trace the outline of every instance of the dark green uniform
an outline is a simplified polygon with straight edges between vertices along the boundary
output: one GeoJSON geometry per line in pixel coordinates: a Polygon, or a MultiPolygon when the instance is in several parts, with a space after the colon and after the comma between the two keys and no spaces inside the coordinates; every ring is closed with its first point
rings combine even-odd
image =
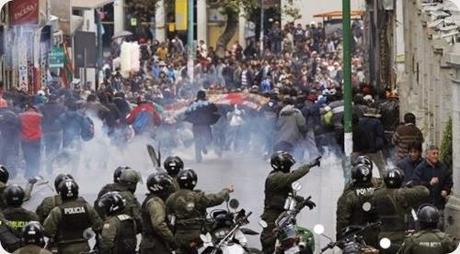
{"type": "Polygon", "coordinates": [[[136,228],[135,222],[129,215],[123,214],[118,215],[110,216],[106,218],[104,224],[101,235],[101,239],[99,253],[104,254],[135,254],[137,245],[136,228]]]}
{"type": "Polygon", "coordinates": [[[53,254],[47,250],[40,247],[36,245],[27,245],[21,248],[12,253],[15,254],[53,254]]]}
{"type": "Polygon", "coordinates": [[[229,191],[225,189],[216,194],[207,194],[200,192],[185,189],[181,189],[170,196],[166,202],[166,208],[168,216],[175,216],[175,237],[178,248],[177,253],[195,253],[195,249],[189,245],[192,243],[201,244],[200,236],[202,225],[202,220],[205,216],[207,208],[219,205],[229,198],[229,191]]]}
{"type": "Polygon", "coordinates": [[[96,211],[86,202],[79,199],[75,200],[65,201],[59,206],[54,208],[44,222],[45,235],[54,241],[57,245],[58,250],[60,254],[72,254],[82,252],[88,252],[89,248],[88,241],[83,238],[83,232],[90,227],[96,232],[101,232],[102,228],[102,222],[96,211]]]}
{"type": "Polygon", "coordinates": [[[261,237],[261,241],[264,253],[273,253],[275,249],[276,239],[276,234],[272,231],[275,227],[275,221],[284,210],[285,200],[292,191],[291,184],[304,176],[309,172],[311,167],[307,165],[304,165],[289,173],[284,173],[280,171],[272,171],[266,180],[265,185],[265,195],[264,210],[261,217],[268,225],[262,232],[261,237]]]}
{"type": "MultiPolygon", "coordinates": [[[[377,188],[381,188],[385,186],[383,180],[384,179],[378,178],[372,178],[371,182],[372,186],[372,187],[377,188]]],[[[352,182],[346,184],[344,188],[344,193],[350,190],[354,189],[354,187],[352,182]]]]}
{"type": "Polygon", "coordinates": [[[150,194],[146,198],[142,206],[142,218],[145,224],[143,229],[142,240],[140,247],[140,252],[143,254],[153,253],[164,254],[169,254],[175,247],[175,242],[173,233],[168,226],[165,202],[160,197],[150,194]]]}
{"type": "Polygon", "coordinates": [[[429,190],[423,186],[417,186],[412,188],[405,188],[393,189],[384,187],[376,190],[374,194],[374,199],[373,204],[375,204],[377,213],[380,221],[381,221],[381,231],[378,239],[385,238],[391,239],[392,244],[389,250],[382,250],[382,253],[396,253],[405,237],[405,232],[407,229],[410,221],[408,216],[411,216],[411,209],[416,209],[423,203],[429,201],[429,190]]]}
{"type": "Polygon", "coordinates": [[[52,209],[62,204],[62,200],[60,196],[61,195],[55,195],[53,196],[47,197],[43,199],[43,200],[37,208],[36,210],[36,214],[38,215],[40,223],[43,224],[44,221],[48,216],[52,209]]]}
{"type": "Polygon", "coordinates": [[[425,230],[421,230],[410,235],[406,238],[401,248],[398,252],[400,254],[445,254],[453,252],[456,248],[457,244],[453,238],[446,234],[436,229],[429,229],[425,230]]]}
{"type": "MultiPolygon", "coordinates": [[[[373,183],[368,183],[370,184],[360,186],[356,185],[354,186],[350,186],[349,190],[343,193],[338,200],[337,207],[336,239],[338,240],[343,237],[342,233],[345,228],[352,225],[363,226],[377,221],[377,216],[374,208],[369,211],[365,211],[362,206],[367,202],[371,204],[375,189],[373,183]]],[[[378,247],[378,230],[374,228],[364,233],[364,239],[366,243],[374,247],[378,247]]]]}
{"type": "Polygon", "coordinates": [[[7,225],[12,229],[16,236],[20,238],[22,235],[22,229],[31,221],[38,221],[38,216],[33,212],[27,210],[21,207],[9,207],[3,210],[4,217],[7,221],[7,225]]]}
{"type": "Polygon", "coordinates": [[[137,199],[132,192],[128,191],[122,191],[124,192],[120,192],[120,194],[125,201],[125,209],[121,212],[128,215],[132,217],[136,223],[136,227],[139,234],[140,232],[141,234],[143,226],[141,210],[141,205],[137,199]]]}

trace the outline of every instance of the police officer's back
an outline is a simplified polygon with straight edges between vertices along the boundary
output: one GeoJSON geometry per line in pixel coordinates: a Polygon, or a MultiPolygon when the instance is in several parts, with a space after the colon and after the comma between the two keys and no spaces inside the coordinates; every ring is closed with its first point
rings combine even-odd
{"type": "Polygon", "coordinates": [[[120,195],[122,196],[125,201],[125,208],[123,212],[124,213],[130,216],[135,220],[138,233],[142,233],[142,226],[141,205],[134,194],[137,188],[137,184],[141,181],[141,177],[139,173],[132,169],[128,168],[128,169],[123,170],[120,176],[119,185],[123,186],[122,187],[122,191],[119,191],[120,195]]]}
{"type": "Polygon", "coordinates": [[[155,174],[151,174],[148,178],[147,183],[147,188],[149,192],[142,205],[142,215],[144,223],[144,230],[142,236],[142,241],[140,247],[141,254],[148,253],[168,254],[175,250],[176,246],[173,233],[168,224],[166,212],[166,205],[165,203],[167,199],[176,189],[174,182],[171,176],[165,173],[159,173],[155,174]]]}
{"type": "Polygon", "coordinates": [[[395,253],[399,248],[405,236],[405,232],[408,228],[410,221],[410,212],[413,208],[417,208],[421,204],[427,201],[429,197],[429,190],[423,186],[416,186],[412,188],[405,187],[401,188],[404,177],[402,171],[395,169],[389,169],[384,176],[384,180],[386,187],[380,188],[375,191],[373,202],[375,204],[377,213],[380,221],[381,221],[381,231],[378,238],[389,238],[392,242],[390,249],[381,251],[384,253],[395,253]]]}
{"type": "Polygon", "coordinates": [[[306,175],[312,167],[320,165],[320,157],[310,164],[301,166],[296,170],[290,172],[291,167],[295,164],[295,160],[289,153],[283,152],[277,152],[271,156],[271,165],[273,170],[266,179],[265,186],[265,194],[264,211],[261,217],[268,225],[263,231],[261,235],[261,241],[264,254],[265,253],[273,253],[275,249],[276,235],[273,231],[275,227],[274,223],[277,218],[284,210],[285,200],[292,191],[291,184],[306,175]]]}
{"type": "Polygon", "coordinates": [[[125,202],[122,197],[118,192],[108,192],[101,197],[99,201],[99,206],[104,210],[105,218],[103,229],[102,229],[99,253],[104,254],[132,254],[136,253],[137,240],[136,236],[137,232],[135,222],[131,216],[123,213],[125,206],[125,202]]]}
{"type": "Polygon", "coordinates": [[[178,176],[178,182],[181,189],[177,191],[168,198],[166,202],[166,207],[168,216],[173,217],[172,221],[174,221],[175,235],[179,253],[196,253],[196,248],[191,246],[191,244],[195,246],[201,244],[200,236],[202,225],[202,220],[206,213],[207,208],[219,205],[229,198],[229,193],[233,192],[233,185],[216,194],[207,194],[193,190],[195,187],[198,179],[196,173],[191,169],[187,169],[180,172],[178,176]]]}
{"type": "MultiPolygon", "coordinates": [[[[338,200],[337,207],[336,239],[340,240],[343,236],[342,234],[347,227],[352,226],[365,226],[369,223],[377,222],[377,217],[374,209],[372,209],[372,199],[375,189],[372,180],[372,172],[369,167],[363,164],[360,164],[352,168],[352,182],[349,190],[345,190],[338,200]]],[[[374,227],[363,234],[365,238],[366,243],[377,248],[378,244],[378,232],[374,227]]]]}
{"type": "Polygon", "coordinates": [[[21,242],[23,246],[14,252],[14,254],[50,254],[52,253],[42,247],[45,247],[44,231],[42,226],[37,222],[29,222],[23,229],[21,238],[21,242]]]}
{"type": "Polygon", "coordinates": [[[436,207],[429,205],[424,205],[419,208],[417,215],[420,229],[406,238],[401,248],[398,253],[403,254],[445,254],[453,252],[456,248],[458,243],[450,236],[437,229],[440,215],[436,207]]]}
{"type": "Polygon", "coordinates": [[[27,210],[21,207],[25,196],[24,190],[18,185],[13,184],[7,187],[3,194],[5,202],[6,200],[7,207],[3,211],[4,216],[7,221],[7,223],[16,235],[20,237],[22,233],[22,229],[31,221],[38,221],[38,216],[33,212],[27,210]]]}
{"type": "Polygon", "coordinates": [[[45,234],[57,244],[58,252],[64,254],[76,253],[89,251],[88,241],[83,236],[83,232],[90,227],[96,232],[100,232],[102,228],[102,221],[93,208],[85,201],[78,198],[79,188],[76,182],[72,180],[67,180],[59,185],[59,190],[63,203],[59,206],[53,209],[45,220],[44,224],[45,234]]]}
{"type": "Polygon", "coordinates": [[[57,195],[49,196],[50,197],[45,197],[42,201],[38,206],[36,210],[36,214],[38,215],[40,223],[43,223],[46,218],[48,216],[52,209],[62,204],[62,200],[60,195],[59,194],[59,185],[64,181],[68,179],[73,179],[73,177],[69,174],[60,174],[55,178],[54,185],[55,189],[57,193],[57,195]]]}

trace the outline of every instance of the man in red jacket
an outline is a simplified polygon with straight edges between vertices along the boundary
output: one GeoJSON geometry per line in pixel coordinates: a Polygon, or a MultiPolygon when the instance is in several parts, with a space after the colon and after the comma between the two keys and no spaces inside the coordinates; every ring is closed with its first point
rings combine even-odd
{"type": "Polygon", "coordinates": [[[161,117],[153,104],[153,103],[141,100],[139,100],[138,105],[130,111],[126,118],[127,123],[131,125],[135,131],[136,135],[140,135],[147,132],[147,133],[151,132],[154,126],[159,126],[161,123],[161,117]]]}
{"type": "Polygon", "coordinates": [[[38,109],[31,105],[27,105],[24,112],[19,114],[19,118],[21,123],[21,145],[25,160],[26,164],[26,168],[25,177],[28,178],[37,176],[40,170],[41,144],[42,131],[41,127],[42,115],[38,110],[38,109]]]}

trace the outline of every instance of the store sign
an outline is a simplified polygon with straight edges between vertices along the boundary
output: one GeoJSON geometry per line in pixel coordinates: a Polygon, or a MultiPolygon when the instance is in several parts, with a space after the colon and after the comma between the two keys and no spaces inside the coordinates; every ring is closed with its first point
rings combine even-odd
{"type": "Polygon", "coordinates": [[[15,0],[10,3],[10,9],[11,25],[15,25],[38,24],[39,12],[39,0],[15,0]]]}
{"type": "Polygon", "coordinates": [[[49,56],[49,67],[52,68],[63,68],[64,66],[64,49],[62,48],[53,48],[50,53],[49,56]]]}

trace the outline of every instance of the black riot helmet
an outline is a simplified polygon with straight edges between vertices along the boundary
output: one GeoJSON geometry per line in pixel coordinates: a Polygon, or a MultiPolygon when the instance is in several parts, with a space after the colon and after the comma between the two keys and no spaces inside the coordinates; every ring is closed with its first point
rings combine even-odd
{"type": "Polygon", "coordinates": [[[29,244],[36,245],[41,247],[45,247],[44,230],[43,228],[38,221],[31,221],[23,228],[22,233],[21,241],[23,245],[31,245],[29,244]]]}
{"type": "Polygon", "coordinates": [[[60,175],[56,176],[54,183],[55,190],[58,191],[59,187],[60,184],[64,181],[69,179],[74,180],[73,176],[69,174],[58,174],[60,175]]]}
{"type": "Polygon", "coordinates": [[[369,157],[364,155],[362,155],[357,157],[353,160],[352,165],[354,167],[359,165],[363,165],[367,166],[372,172],[373,166],[373,164],[369,157]]]}
{"type": "Polygon", "coordinates": [[[67,179],[59,185],[59,191],[58,191],[63,201],[64,200],[73,200],[78,198],[79,191],[79,187],[77,183],[73,180],[71,179],[67,179]]]}
{"type": "Polygon", "coordinates": [[[9,178],[9,173],[6,167],[2,165],[0,165],[0,182],[2,182],[6,184],[8,182],[9,178]]]}
{"type": "Polygon", "coordinates": [[[123,170],[122,171],[122,172],[119,179],[119,183],[127,187],[129,191],[131,191],[133,194],[136,190],[138,182],[142,182],[142,178],[140,174],[136,171],[130,168],[127,169],[123,170]]]}
{"type": "Polygon", "coordinates": [[[174,185],[172,177],[169,174],[165,173],[154,173],[149,176],[146,184],[148,189],[150,193],[158,195],[163,195],[171,193],[174,189],[174,185]]]}
{"type": "Polygon", "coordinates": [[[23,188],[16,184],[12,184],[7,187],[4,191],[3,196],[5,200],[8,207],[19,207],[22,205],[25,195],[23,188]]]}
{"type": "Polygon", "coordinates": [[[359,165],[352,167],[351,175],[351,179],[352,177],[354,183],[359,184],[363,184],[370,183],[372,179],[372,170],[367,166],[363,164],[359,164],[359,165]]]}
{"type": "Polygon", "coordinates": [[[387,171],[384,176],[384,181],[387,188],[395,189],[401,187],[404,180],[404,173],[400,170],[396,168],[395,168],[387,171]]]}
{"type": "Polygon", "coordinates": [[[115,183],[119,183],[122,172],[126,169],[130,169],[130,167],[126,166],[120,166],[116,168],[113,175],[113,182],[115,183]]]}
{"type": "Polygon", "coordinates": [[[125,206],[125,201],[119,192],[108,192],[101,197],[98,202],[98,206],[101,207],[104,211],[106,215],[112,215],[120,212],[124,210],[125,206]]]}
{"type": "Polygon", "coordinates": [[[180,171],[184,169],[184,163],[180,157],[176,156],[169,156],[164,162],[163,166],[170,176],[175,177],[180,171]]]}
{"type": "Polygon", "coordinates": [[[439,210],[437,208],[430,204],[425,204],[421,206],[420,207],[417,212],[417,215],[419,223],[421,229],[436,229],[438,225],[440,216],[439,210]]]}
{"type": "Polygon", "coordinates": [[[286,152],[282,151],[279,151],[275,153],[271,156],[270,164],[275,171],[281,171],[286,173],[290,171],[290,169],[295,163],[296,162],[292,155],[286,152]]]}
{"type": "Polygon", "coordinates": [[[186,189],[193,190],[197,183],[197,175],[193,169],[186,169],[180,172],[179,173],[177,179],[179,185],[181,189],[186,189]]]}

